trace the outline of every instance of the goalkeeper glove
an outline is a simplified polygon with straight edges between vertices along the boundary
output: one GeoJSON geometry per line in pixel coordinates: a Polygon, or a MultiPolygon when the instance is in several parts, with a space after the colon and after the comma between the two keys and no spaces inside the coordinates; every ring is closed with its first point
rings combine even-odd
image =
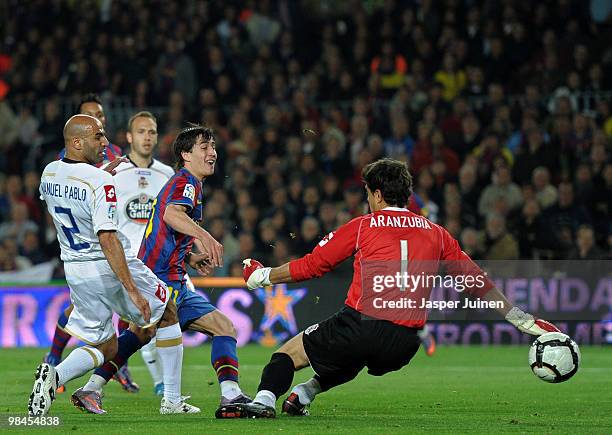
{"type": "Polygon", "coordinates": [[[548,332],[561,332],[556,326],[549,322],[541,319],[536,318],[532,315],[524,312],[516,307],[514,307],[506,314],[505,319],[512,324],[522,332],[537,336],[539,336],[548,332]]]}
{"type": "Polygon", "coordinates": [[[245,259],[243,262],[243,277],[250,291],[261,287],[271,285],[269,278],[271,267],[264,267],[259,261],[252,259],[245,259]]]}

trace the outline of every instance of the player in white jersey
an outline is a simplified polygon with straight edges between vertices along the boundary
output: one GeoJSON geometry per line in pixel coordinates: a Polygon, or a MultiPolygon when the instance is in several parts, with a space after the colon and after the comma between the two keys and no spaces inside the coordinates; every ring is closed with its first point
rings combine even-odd
{"type": "MultiPolygon", "coordinates": [[[[44,356],[43,361],[54,366],[58,365],[61,361],[62,354],[71,337],[64,329],[73,307],[70,305],[63,311],[59,315],[53,336],[51,348],[48,353],[44,356]]],[[[106,127],[106,118],[101,99],[98,95],[92,93],[84,95],[78,107],[77,113],[92,116],[99,120],[104,128],[106,127]]],[[[108,172],[114,174],[114,168],[123,160],[119,158],[122,154],[121,149],[115,145],[108,143],[104,148],[102,161],[96,164],[97,167],[103,167],[108,172]]],[[[123,366],[114,379],[120,383],[123,389],[129,392],[136,392],[140,389],[137,384],[133,382],[127,366],[123,366]]],[[[129,323],[120,320],[118,324],[119,336],[121,332],[129,327],[129,323]]],[[[61,159],[64,157],[66,151],[63,147],[56,158],[61,159]]],[[[63,385],[58,388],[58,392],[64,392],[64,387],[63,385]]]]}
{"type": "MultiPolygon", "coordinates": [[[[174,170],[169,166],[153,158],[153,154],[158,138],[156,118],[150,112],[142,111],[132,116],[128,122],[127,140],[130,145],[130,152],[127,156],[129,161],[121,164],[116,169],[115,181],[118,189],[118,208],[119,230],[130,239],[131,254],[137,256],[143,234],[151,213],[153,202],[160,190],[174,174],[174,170]]],[[[141,348],[141,354],[153,380],[154,391],[158,396],[163,396],[162,366],[156,351],[155,336],[149,342],[141,348]]]]}
{"type": "Polygon", "coordinates": [[[117,232],[117,198],[115,184],[112,175],[92,166],[102,160],[104,148],[108,142],[102,124],[97,119],[87,115],[76,115],[69,119],[64,128],[65,158],[48,164],[41,177],[40,192],[56,227],[73,309],[65,329],[87,345],[74,349],[56,368],[45,362],[37,367],[33,389],[28,402],[29,415],[42,416],[47,414],[55,397],[57,387],[118,356],[119,344],[112,323],[113,311],[139,327],[124,332],[121,337],[138,344],[147,342],[157,329],[159,353],[164,365],[164,382],[166,386],[160,413],[174,413],[199,412],[198,408],[184,403],[180,394],[180,383],[182,364],[182,337],[174,303],[170,300],[167,287],[134,255],[125,256],[123,244],[130,250],[128,241],[117,232]]]}
{"type": "MultiPolygon", "coordinates": [[[[157,121],[153,114],[143,111],[132,116],[128,122],[127,140],[130,145],[130,151],[123,162],[115,170],[114,180],[117,187],[117,210],[119,231],[130,240],[130,255],[137,256],[143,234],[151,212],[153,202],[160,190],[174,174],[174,169],[153,158],[153,153],[157,143],[157,121]]],[[[162,396],[164,391],[162,366],[156,349],[155,336],[141,348],[141,353],[153,380],[154,390],[157,395],[162,396]]],[[[119,368],[111,365],[97,369],[83,390],[100,393],[104,384],[117,372],[123,371],[126,365],[119,368]]],[[[92,401],[86,400],[77,400],[84,404],[85,409],[91,412],[96,412],[97,408],[89,409],[92,401]]],[[[131,379],[128,373],[124,378],[131,379]]]]}

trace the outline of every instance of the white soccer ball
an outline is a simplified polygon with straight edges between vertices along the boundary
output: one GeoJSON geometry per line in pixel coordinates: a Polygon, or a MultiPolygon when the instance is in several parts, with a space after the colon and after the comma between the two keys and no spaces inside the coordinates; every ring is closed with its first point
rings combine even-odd
{"type": "Polygon", "coordinates": [[[554,383],[564,382],[572,377],[577,371],[580,365],[581,355],[578,345],[568,336],[559,332],[549,332],[538,337],[531,346],[529,353],[529,364],[534,374],[540,379],[547,382],[554,383]]]}

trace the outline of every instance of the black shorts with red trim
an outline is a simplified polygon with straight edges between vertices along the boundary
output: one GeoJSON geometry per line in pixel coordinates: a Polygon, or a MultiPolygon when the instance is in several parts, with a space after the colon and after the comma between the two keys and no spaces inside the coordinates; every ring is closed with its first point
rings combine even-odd
{"type": "Polygon", "coordinates": [[[392,371],[396,371],[408,364],[419,348],[420,340],[417,334],[417,329],[400,325],[384,320],[378,320],[367,317],[350,307],[346,306],[331,317],[306,329],[303,335],[303,342],[306,354],[314,371],[321,377],[346,377],[350,373],[354,373],[354,377],[363,367],[368,367],[368,373],[375,376],[380,376],[392,371]]]}

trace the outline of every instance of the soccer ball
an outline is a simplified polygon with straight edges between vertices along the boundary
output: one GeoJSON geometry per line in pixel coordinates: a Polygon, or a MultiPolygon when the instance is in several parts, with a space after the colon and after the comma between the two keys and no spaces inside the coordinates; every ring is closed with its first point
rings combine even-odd
{"type": "Polygon", "coordinates": [[[547,382],[554,383],[564,382],[572,377],[577,371],[579,367],[581,356],[578,345],[568,336],[559,332],[548,332],[538,337],[531,346],[529,353],[529,364],[534,374],[540,379],[547,382]]]}

